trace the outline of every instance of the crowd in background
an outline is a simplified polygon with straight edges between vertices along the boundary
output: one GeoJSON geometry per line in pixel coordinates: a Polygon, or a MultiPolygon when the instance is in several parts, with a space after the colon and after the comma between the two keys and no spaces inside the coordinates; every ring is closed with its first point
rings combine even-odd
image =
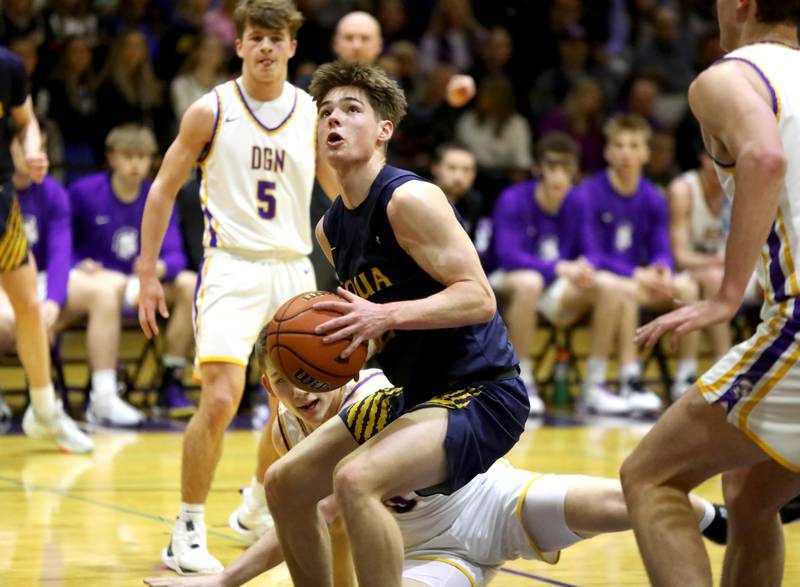
{"type": "MultiPolygon", "coordinates": [[[[647,141],[642,170],[658,194],[666,196],[671,182],[687,169],[703,169],[700,131],[687,105],[687,89],[694,76],[722,56],[709,3],[692,0],[527,0],[486,2],[458,0],[296,0],[306,19],[299,33],[297,53],[290,63],[290,81],[306,88],[316,66],[337,57],[376,62],[404,87],[409,102],[408,115],[396,131],[388,156],[389,163],[434,178],[459,211],[479,251],[496,257],[487,269],[540,273],[539,279],[510,281],[510,313],[533,314],[543,289],[557,277],[554,269],[559,259],[572,264],[588,252],[549,251],[550,276],[537,265],[503,266],[504,250],[493,250],[489,218],[498,218],[497,200],[509,189],[523,184],[543,170],[534,147],[545,137],[567,137],[554,152],[577,158],[566,183],[588,192],[581,179],[596,177],[609,165],[609,141],[621,133],[647,141]],[[473,77],[477,90],[474,99],[457,109],[448,98],[449,83],[458,73],[473,77]],[[607,132],[608,120],[629,115],[627,131],[607,132]],[[362,10],[373,17],[342,18],[362,10]],[[514,292],[526,303],[514,309],[514,292]]],[[[21,57],[31,80],[34,106],[46,132],[51,177],[69,187],[72,199],[80,192],[82,178],[108,168],[109,132],[131,122],[154,136],[153,171],[177,132],[177,125],[189,105],[217,85],[239,75],[233,18],[236,0],[5,0],[0,25],[0,41],[21,57]]],[[[630,272],[592,265],[636,282],[635,268],[663,267],[669,270],[714,271],[706,286],[696,276],[687,300],[716,288],[722,269],[718,250],[684,264],[685,250],[661,264],[645,243],[630,272]]],[[[181,268],[196,270],[202,255],[202,216],[197,198],[197,183],[189,182],[180,196],[176,221],[182,228],[186,259],[181,268]]],[[[676,398],[697,375],[696,347],[679,357],[676,398]]],[[[667,223],[667,203],[653,200],[660,221],[652,227],[668,250],[674,230],[667,223]]],[[[528,348],[534,324],[521,318],[510,325],[514,346],[528,348]]],[[[532,215],[519,242],[531,242],[531,254],[542,257],[546,239],[532,239],[539,222],[532,215]]],[[[692,180],[715,202],[723,202],[712,171],[692,180]]],[[[604,384],[607,358],[590,355],[589,380],[604,384]]],[[[594,403],[613,414],[630,411],[631,405],[603,395],[594,403]]],[[[192,352],[181,343],[179,352],[166,357],[181,369],[192,352]]],[[[525,381],[536,395],[531,366],[523,356],[525,381]]],[[[542,214],[558,214],[565,194],[547,196],[556,206],[542,214]]],[[[123,172],[113,165],[105,182],[120,183],[123,172]]],[[[147,194],[143,177],[131,183],[131,192],[147,194]]],[[[319,286],[331,290],[330,281],[317,264],[319,286]]],[[[643,411],[657,410],[662,404],[650,394],[643,411]]],[[[578,284],[586,269],[571,267],[570,278],[578,284]]],[[[634,368],[630,379],[641,393],[640,372],[634,368]]],[[[713,351],[719,355],[730,342],[729,334],[713,351]]],[[[630,365],[638,361],[633,348],[628,350],[630,365]]],[[[662,275],[642,278],[666,284],[662,275]]],[[[722,223],[722,203],[714,212],[722,223]]],[[[73,226],[78,202],[72,202],[73,226]]],[[[88,236],[75,233],[76,242],[88,236]]]]}
{"type": "MultiPolygon", "coordinates": [[[[391,162],[427,173],[435,145],[456,137],[473,150],[479,162],[478,188],[491,203],[505,184],[529,174],[533,141],[550,130],[565,130],[582,145],[582,171],[589,174],[603,167],[603,123],[612,112],[632,112],[644,116],[656,130],[647,175],[664,186],[678,171],[696,165],[697,130],[686,104],[686,91],[693,76],[721,56],[708,2],[653,0],[577,0],[472,2],[465,0],[299,0],[306,21],[299,32],[297,53],[289,68],[295,81],[306,79],[315,66],[333,59],[332,40],[337,21],[351,10],[362,9],[375,15],[383,32],[383,46],[378,63],[402,82],[410,103],[409,114],[394,141],[391,162]],[[466,108],[454,111],[445,104],[445,86],[454,73],[471,74],[478,84],[478,95],[466,108]]],[[[32,79],[36,112],[47,124],[54,176],[66,182],[104,165],[103,141],[110,129],[124,122],[139,122],[154,130],[162,153],[175,134],[177,122],[189,103],[221,81],[237,75],[238,62],[234,50],[233,0],[5,0],[0,25],[0,41],[22,56],[32,79]]]]}

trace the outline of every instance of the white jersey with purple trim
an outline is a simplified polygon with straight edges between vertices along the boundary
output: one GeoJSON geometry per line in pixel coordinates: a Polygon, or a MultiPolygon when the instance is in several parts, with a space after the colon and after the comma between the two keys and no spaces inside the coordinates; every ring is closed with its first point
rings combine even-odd
{"type": "MultiPolygon", "coordinates": [[[[351,381],[337,390],[329,392],[337,395],[341,407],[348,405],[357,399],[363,398],[373,393],[393,386],[380,369],[366,369],[360,371],[358,381],[351,381]]],[[[302,421],[294,415],[281,402],[278,412],[278,423],[282,437],[286,443],[288,449],[290,449],[306,437],[309,433],[302,421]]]]}
{"type": "Polygon", "coordinates": [[[220,249],[233,253],[268,255],[278,259],[291,259],[310,254],[312,248],[309,209],[316,168],[316,107],[309,94],[286,82],[279,98],[263,103],[246,94],[242,80],[238,78],[216,87],[208,97],[215,105],[215,122],[212,138],[199,162],[202,174],[200,196],[205,220],[204,243],[206,250],[220,249]]]}
{"type": "MultiPolygon", "coordinates": [[[[768,319],[775,316],[790,317],[794,314],[795,299],[800,296],[800,280],[797,274],[797,262],[800,258],[800,119],[800,76],[795,72],[800,71],[800,50],[778,42],[763,42],[745,46],[727,54],[722,60],[733,60],[745,63],[756,71],[769,89],[786,156],[789,162],[787,173],[779,201],[778,211],[767,241],[762,250],[761,261],[757,265],[758,279],[765,291],[765,303],[761,319],[768,319]]],[[[717,162],[717,169],[724,191],[728,197],[733,198],[735,190],[735,161],[729,164],[717,162]]],[[[800,319],[800,306],[797,310],[800,319]]]]}
{"type": "MultiPolygon", "coordinates": [[[[762,321],[751,338],[735,346],[700,378],[697,385],[706,400],[722,405],[728,412],[727,420],[745,434],[776,461],[792,471],[800,472],[800,338],[800,280],[797,273],[800,256],[800,75],[800,50],[781,43],[767,41],[746,46],[727,54],[723,59],[742,62],[755,70],[768,89],[788,164],[775,218],[757,264],[758,279],[764,290],[764,302],[761,313],[762,321]]],[[[716,161],[718,173],[727,196],[733,197],[735,190],[735,162],[716,161]]]]}

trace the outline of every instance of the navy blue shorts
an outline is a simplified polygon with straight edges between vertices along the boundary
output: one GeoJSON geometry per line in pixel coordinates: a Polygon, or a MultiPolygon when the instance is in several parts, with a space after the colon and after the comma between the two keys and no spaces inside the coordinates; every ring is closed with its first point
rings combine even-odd
{"type": "Polygon", "coordinates": [[[414,401],[414,394],[398,387],[381,390],[343,409],[339,415],[357,442],[361,444],[379,432],[402,415],[419,409],[438,407],[448,409],[448,425],[445,439],[448,479],[442,484],[416,491],[422,495],[449,494],[461,488],[478,475],[486,471],[499,458],[503,456],[515,445],[524,429],[529,412],[529,402],[526,389],[519,376],[495,380],[479,380],[422,401],[414,401]]]}
{"type": "Polygon", "coordinates": [[[23,218],[12,184],[8,182],[0,184],[0,272],[10,272],[26,264],[28,247],[23,218]]]}

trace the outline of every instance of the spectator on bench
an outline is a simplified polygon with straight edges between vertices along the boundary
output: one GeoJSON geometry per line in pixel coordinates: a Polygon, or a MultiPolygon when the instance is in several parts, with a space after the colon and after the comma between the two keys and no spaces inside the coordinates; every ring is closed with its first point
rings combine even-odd
{"type": "MultiPolygon", "coordinates": [[[[146,197],[152,181],[148,177],[156,145],[155,138],[149,129],[135,124],[127,124],[114,128],[106,138],[106,149],[111,172],[101,172],[82,178],[70,186],[74,236],[74,268],[69,275],[66,320],[88,315],[87,343],[92,376],[92,387],[87,415],[90,421],[125,426],[141,424],[145,416],[117,396],[116,368],[119,349],[123,311],[132,312],[138,301],[138,279],[134,272],[140,249],[140,228],[146,197]]],[[[192,351],[193,339],[191,315],[196,274],[185,270],[187,263],[176,216],[171,218],[159,264],[159,272],[166,285],[168,302],[174,304],[166,331],[166,346],[163,358],[164,375],[159,395],[159,403],[174,415],[184,415],[194,409],[184,396],[181,382],[183,369],[192,351]]]]}
{"type": "MultiPolygon", "coordinates": [[[[519,353],[523,379],[528,387],[534,414],[534,401],[542,409],[537,396],[529,353],[537,321],[537,310],[558,327],[568,327],[588,312],[592,313],[590,364],[605,366],[622,316],[624,300],[618,293],[621,280],[611,273],[597,270],[586,258],[585,227],[581,202],[577,193],[572,189],[580,158],[580,147],[566,134],[558,132],[543,136],[537,147],[539,179],[520,182],[509,187],[500,196],[493,212],[493,243],[489,263],[500,268],[490,274],[490,282],[508,300],[505,315],[513,345],[519,353]]],[[[583,402],[599,413],[619,414],[628,412],[629,402],[609,392],[605,386],[605,371],[594,368],[584,387],[583,402]]]]}
{"type": "MultiPolygon", "coordinates": [[[[642,170],[649,157],[650,125],[639,115],[623,114],[611,118],[605,128],[607,143],[605,152],[608,168],[584,182],[580,188],[589,217],[586,228],[590,244],[589,260],[595,267],[610,271],[624,278],[619,295],[629,299],[620,334],[620,350],[622,394],[629,399],[631,410],[639,412],[656,412],[662,407],[659,396],[644,389],[634,336],[638,323],[639,307],[651,310],[668,310],[677,300],[686,303],[699,299],[698,287],[687,274],[673,274],[673,262],[670,244],[667,204],[654,185],[642,176],[642,170]]],[[[676,384],[696,378],[698,338],[696,333],[685,337],[680,342],[676,384]]],[[[600,368],[589,363],[590,377],[593,368],[600,368]]]]}

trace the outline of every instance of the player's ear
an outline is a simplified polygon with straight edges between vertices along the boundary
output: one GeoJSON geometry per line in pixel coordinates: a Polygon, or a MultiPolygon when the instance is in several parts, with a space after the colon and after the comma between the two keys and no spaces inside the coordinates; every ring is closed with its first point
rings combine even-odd
{"type": "Polygon", "coordinates": [[[393,122],[390,120],[383,120],[379,122],[380,126],[380,131],[378,136],[378,140],[383,143],[387,143],[393,136],[394,126],[393,122]]]}

